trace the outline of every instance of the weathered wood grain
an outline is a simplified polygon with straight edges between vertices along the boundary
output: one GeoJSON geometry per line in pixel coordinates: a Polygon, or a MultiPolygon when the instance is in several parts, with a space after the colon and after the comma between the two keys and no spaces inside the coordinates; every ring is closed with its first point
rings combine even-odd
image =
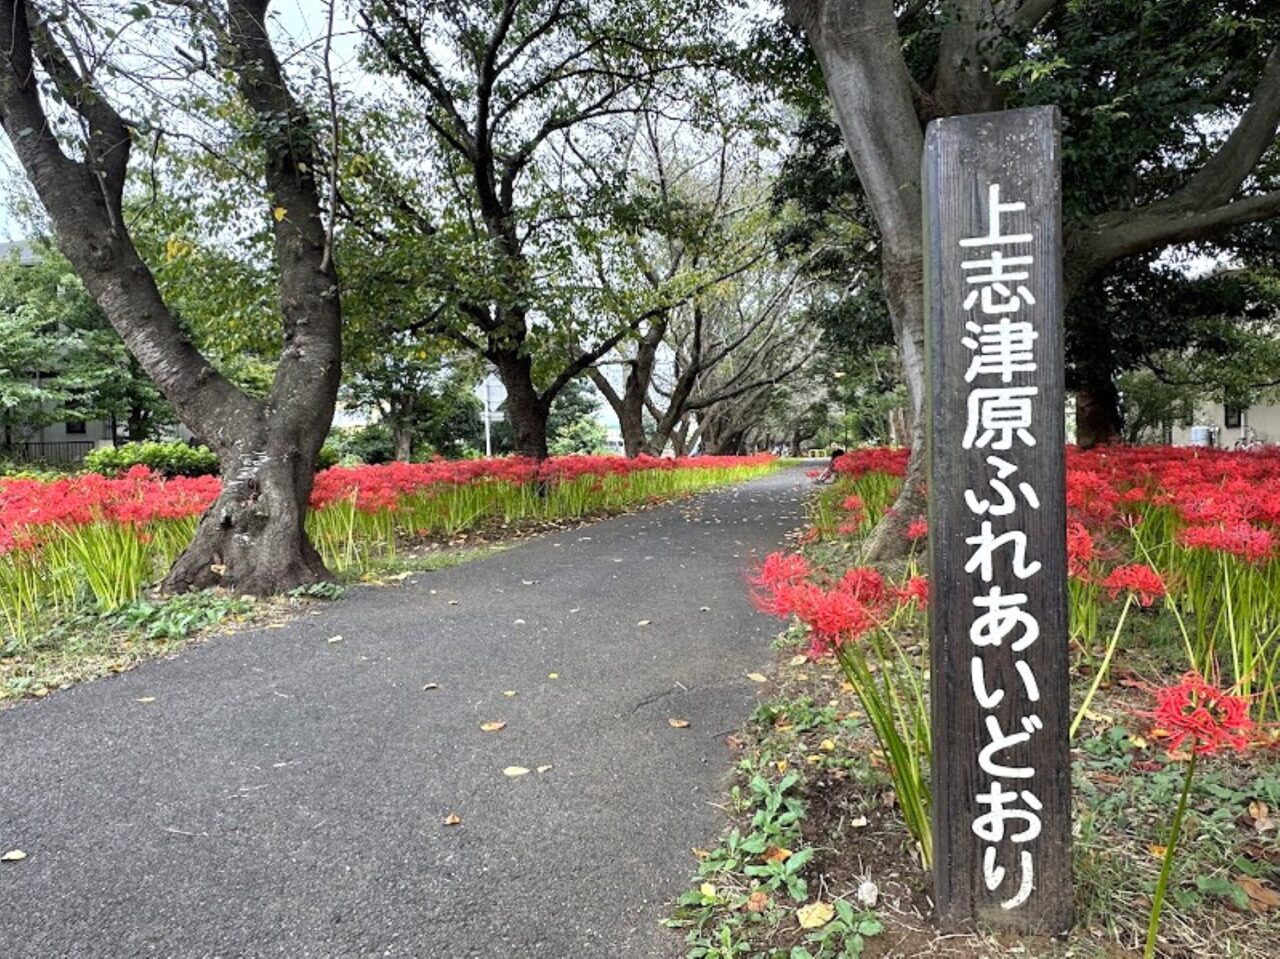
{"type": "Polygon", "coordinates": [[[1071,830],[1067,641],[1062,294],[1062,238],[1057,110],[1050,107],[937,120],[928,127],[923,164],[927,317],[929,482],[935,899],[941,922],[957,927],[977,918],[1002,929],[1063,933],[1072,923],[1071,830]],[[1035,370],[964,379],[976,352],[964,344],[966,321],[993,322],[999,316],[983,315],[981,302],[966,310],[963,303],[970,290],[960,263],[993,250],[1035,257],[1025,284],[1036,303],[1024,303],[1009,319],[1029,321],[1037,335],[1033,350],[1035,370]],[[1006,834],[1022,830],[1023,821],[1011,820],[1003,840],[989,844],[974,833],[974,819],[989,809],[976,802],[994,778],[979,768],[979,753],[989,741],[986,717],[995,716],[1002,732],[1015,732],[1033,712],[1043,725],[1029,740],[998,753],[999,761],[1011,767],[1034,767],[1033,779],[999,779],[1004,789],[1030,789],[1041,803],[1041,834],[1018,846],[1006,834]],[[962,448],[972,388],[1036,386],[1029,429],[1034,447],[1015,439],[1010,449],[962,448]],[[1019,655],[1010,650],[1020,631],[1000,645],[976,646],[969,632],[977,614],[973,597],[987,594],[992,585],[1028,596],[1024,609],[1038,620],[1040,637],[1019,655]],[[994,551],[991,583],[964,568],[976,548],[966,540],[980,534],[983,520],[989,518],[993,535],[1019,529],[1026,532],[1026,561],[1042,563],[1040,570],[1025,580],[1014,575],[1011,546],[994,551]],[[964,498],[968,489],[993,502],[991,454],[1017,467],[1007,485],[1030,482],[1040,506],[1032,509],[1020,494],[1011,516],[976,515],[964,498]],[[1001,184],[1001,202],[1024,201],[1027,210],[1002,215],[1002,234],[1032,234],[1031,242],[1015,247],[962,248],[959,240],[988,233],[990,183],[1001,184]],[[1033,853],[1034,887],[1025,903],[1009,909],[1001,906],[1016,894],[1022,850],[1033,853]],[[1002,702],[984,709],[974,692],[973,660],[979,655],[988,690],[1004,689],[1002,702]],[[1009,873],[994,893],[984,881],[983,854],[988,844],[996,848],[997,860],[1009,873]],[[1013,663],[1022,658],[1038,684],[1040,699],[1033,703],[1013,663]]]}

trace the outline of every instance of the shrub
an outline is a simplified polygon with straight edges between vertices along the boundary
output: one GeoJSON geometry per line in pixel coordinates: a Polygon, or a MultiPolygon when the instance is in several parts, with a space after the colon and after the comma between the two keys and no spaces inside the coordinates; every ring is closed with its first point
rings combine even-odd
{"type": "Polygon", "coordinates": [[[218,475],[219,465],[216,457],[206,446],[192,447],[182,442],[130,442],[117,447],[95,449],[86,455],[84,463],[88,470],[108,475],[122,473],[137,465],[146,466],[153,472],[167,476],[193,476],[218,475]]]}

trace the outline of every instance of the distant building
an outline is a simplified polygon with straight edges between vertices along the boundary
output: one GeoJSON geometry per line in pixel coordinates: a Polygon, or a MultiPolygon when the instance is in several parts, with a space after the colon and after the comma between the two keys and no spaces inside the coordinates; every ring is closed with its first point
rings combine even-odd
{"type": "Polygon", "coordinates": [[[1176,424],[1169,433],[1169,441],[1175,445],[1212,445],[1230,448],[1245,437],[1268,444],[1280,444],[1280,403],[1257,404],[1243,408],[1226,407],[1222,402],[1207,402],[1197,407],[1195,419],[1189,424],[1176,424]]]}

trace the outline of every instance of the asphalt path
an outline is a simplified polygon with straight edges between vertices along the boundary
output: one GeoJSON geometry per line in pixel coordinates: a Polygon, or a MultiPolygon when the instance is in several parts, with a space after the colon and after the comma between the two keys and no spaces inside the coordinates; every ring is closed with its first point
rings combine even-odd
{"type": "Polygon", "coordinates": [[[7,957],[508,957],[661,959],[682,954],[679,935],[657,924],[696,867],[691,848],[711,844],[724,822],[718,804],[732,759],[725,742],[752,710],[759,689],[745,674],[765,668],[776,625],[749,608],[742,571],[802,521],[804,476],[793,468],[739,487],[532,539],[486,558],[382,588],[362,588],[282,627],[219,636],[173,657],[0,712],[0,853],[20,847],[28,858],[0,864],[0,955],[7,957]],[[531,771],[513,778],[503,772],[514,765],[531,771]]]}

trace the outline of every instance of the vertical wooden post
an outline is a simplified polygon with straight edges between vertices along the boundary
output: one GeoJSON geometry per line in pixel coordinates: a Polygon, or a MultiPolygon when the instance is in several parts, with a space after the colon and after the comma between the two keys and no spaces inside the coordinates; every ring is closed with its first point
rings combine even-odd
{"type": "Polygon", "coordinates": [[[1049,107],[936,120],[927,129],[923,166],[928,379],[929,488],[935,897],[942,923],[953,927],[977,918],[1002,929],[1062,933],[1072,925],[1071,832],[1065,523],[1062,247],[1057,110],[1049,107]]]}

